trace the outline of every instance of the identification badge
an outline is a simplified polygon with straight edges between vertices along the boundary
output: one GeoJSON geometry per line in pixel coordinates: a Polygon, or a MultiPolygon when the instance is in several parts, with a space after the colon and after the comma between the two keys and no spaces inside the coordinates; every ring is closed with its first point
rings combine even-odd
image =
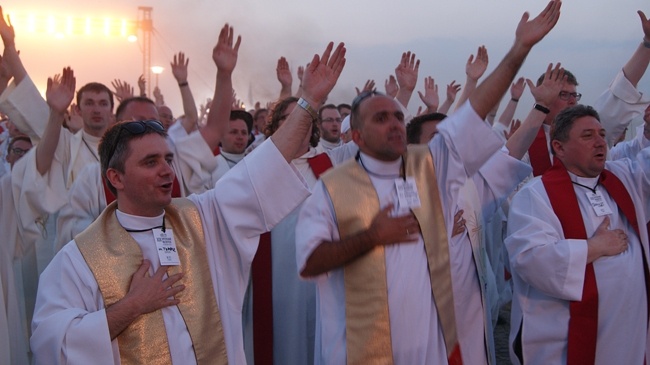
{"type": "Polygon", "coordinates": [[[396,179],[395,182],[398,198],[400,208],[419,208],[421,204],[417,188],[417,186],[413,177],[408,177],[405,179],[396,179]]]}
{"type": "Polygon", "coordinates": [[[594,211],[596,215],[600,217],[605,215],[612,214],[612,210],[611,209],[605,200],[600,190],[595,193],[588,191],[586,194],[594,211]]]}
{"type": "Polygon", "coordinates": [[[169,266],[180,265],[179,255],[176,247],[174,238],[172,230],[168,229],[164,232],[160,229],[152,229],[160,261],[161,266],[169,266]]]}

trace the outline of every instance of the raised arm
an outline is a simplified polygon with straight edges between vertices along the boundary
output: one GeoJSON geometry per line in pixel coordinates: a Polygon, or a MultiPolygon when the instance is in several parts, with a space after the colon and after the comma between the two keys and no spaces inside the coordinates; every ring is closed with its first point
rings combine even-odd
{"type": "Polygon", "coordinates": [[[394,98],[396,97],[399,90],[399,85],[398,87],[397,81],[394,75],[390,75],[388,79],[385,80],[385,91],[386,95],[391,97],[394,98]]]}
{"type": "Polygon", "coordinates": [[[376,90],[375,85],[375,81],[370,79],[366,81],[366,82],[361,90],[357,87],[355,87],[355,90],[357,94],[358,95],[364,92],[372,92],[376,90]]]}
{"type": "Polygon", "coordinates": [[[209,111],[206,125],[199,130],[212,151],[217,148],[222,137],[227,131],[232,101],[232,73],[234,70],[237,62],[239,49],[241,42],[241,35],[234,40],[234,29],[227,24],[221,29],[217,44],[213,50],[212,57],[217,67],[216,86],[212,102],[209,111]]]}
{"type": "Polygon", "coordinates": [[[12,76],[8,67],[3,57],[0,57],[0,94],[2,94],[8,85],[10,80],[12,76]]]}
{"type": "Polygon", "coordinates": [[[43,138],[36,148],[36,164],[37,170],[42,176],[50,170],[58,143],[65,112],[70,104],[74,96],[76,84],[76,80],[72,69],[68,67],[63,69],[62,77],[59,82],[55,82],[52,78],[48,78],[47,84],[46,97],[47,103],[50,108],[50,114],[48,122],[43,138]]]}
{"type": "Polygon", "coordinates": [[[439,112],[447,115],[449,110],[453,104],[456,98],[457,93],[461,90],[460,84],[456,84],[454,79],[450,84],[447,85],[446,94],[446,98],[442,105],[439,108],[439,112]]]}
{"type": "Polygon", "coordinates": [[[642,29],[644,34],[643,40],[636,49],[632,56],[624,66],[623,71],[624,75],[635,88],[647,69],[650,62],[650,20],[647,19],[643,11],[639,10],[638,12],[641,22],[642,29]]]}
{"type": "Polygon", "coordinates": [[[128,83],[119,79],[114,79],[111,83],[114,89],[114,95],[118,103],[119,103],[123,100],[134,97],[134,88],[128,83]]]}
{"type": "Polygon", "coordinates": [[[401,60],[395,71],[396,78],[399,86],[399,89],[395,98],[404,108],[408,108],[408,104],[417,83],[420,60],[416,59],[416,55],[410,52],[403,53],[401,60]]]}
{"type": "Polygon", "coordinates": [[[17,86],[27,76],[27,72],[19,56],[15,43],[15,32],[10,20],[7,16],[7,21],[5,21],[5,17],[2,11],[2,7],[0,7],[0,33],[4,46],[3,56],[10,73],[14,77],[14,81],[17,86]]]}
{"type": "Polygon", "coordinates": [[[176,80],[179,87],[182,99],[184,117],[181,122],[184,128],[188,134],[194,130],[198,122],[199,118],[195,100],[188,83],[188,70],[189,58],[186,58],[183,52],[179,52],[178,54],[174,55],[173,60],[170,64],[173,76],[176,80]]]}
{"type": "Polygon", "coordinates": [[[292,84],[293,80],[290,68],[288,63],[285,57],[280,57],[282,58],[278,59],[276,70],[277,78],[281,85],[281,89],[278,101],[279,100],[282,100],[291,96],[292,96],[292,84]]]}
{"type": "Polygon", "coordinates": [[[466,64],[466,82],[460,97],[456,105],[456,108],[460,107],[469,97],[476,88],[478,81],[486,71],[489,61],[487,50],[484,46],[480,46],[477,51],[476,59],[473,54],[470,55],[466,64]]]}
{"type": "Polygon", "coordinates": [[[346,61],[345,56],[346,50],[342,42],[333,51],[333,43],[330,43],[321,56],[315,55],[304,71],[302,83],[303,95],[298,105],[289,116],[286,122],[270,137],[288,163],[299,155],[303,141],[311,135],[312,121],[317,119],[317,112],[321,105],[335,85],[342,71],[346,61]]]}
{"type": "Polygon", "coordinates": [[[495,69],[477,88],[470,96],[469,100],[472,106],[479,116],[484,120],[487,114],[505,93],[518,72],[526,57],[534,45],[544,38],[556,24],[560,15],[561,1],[554,0],[549,2],[545,8],[538,16],[529,21],[529,13],[524,13],[517,27],[516,31],[515,42],[504,58],[495,69]]]}
{"type": "MultiPolygon", "coordinates": [[[[514,134],[508,138],[506,145],[511,156],[517,159],[521,159],[527,151],[535,138],[547,115],[536,108],[532,108],[527,117],[514,134]]],[[[552,64],[548,65],[542,84],[537,87],[530,79],[525,79],[535,100],[535,103],[547,108],[556,100],[563,85],[566,81],[566,77],[559,62],[554,69],[552,64]]]]}
{"type": "Polygon", "coordinates": [[[513,118],[520,99],[522,95],[525,88],[526,83],[525,78],[521,77],[515,82],[511,84],[510,91],[511,98],[508,102],[505,108],[498,121],[503,125],[508,126],[510,122],[513,118]]]}

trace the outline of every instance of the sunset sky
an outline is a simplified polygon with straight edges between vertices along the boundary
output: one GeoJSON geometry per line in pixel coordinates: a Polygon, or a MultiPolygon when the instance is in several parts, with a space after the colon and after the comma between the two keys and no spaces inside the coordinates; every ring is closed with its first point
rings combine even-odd
{"type": "MultiPolygon", "coordinates": [[[[464,66],[469,55],[480,45],[486,45],[490,58],[488,72],[497,64],[512,43],[515,27],[524,11],[530,11],[533,17],[546,5],[545,1],[517,0],[394,1],[380,0],[317,1],[311,0],[143,0],[139,1],[117,0],[73,1],[11,0],[0,3],[5,12],[13,15],[17,33],[16,42],[28,71],[39,87],[44,87],[47,78],[69,64],[75,71],[79,86],[92,80],[110,84],[111,79],[120,78],[134,84],[142,71],[141,42],[130,43],[123,37],[98,34],[57,35],[43,31],[30,32],[27,25],[30,16],[35,19],[93,18],[138,19],[138,6],[152,6],[154,27],[152,64],[165,67],[160,77],[160,86],[167,102],[177,115],[182,113],[179,91],[168,67],[174,52],[183,51],[190,57],[190,83],[198,104],[212,94],[216,69],[211,59],[211,51],[221,26],[228,21],[243,38],[238,65],[233,77],[237,95],[248,105],[255,101],[265,102],[276,98],[280,88],[275,76],[275,66],[279,56],[286,56],[293,70],[306,63],[315,52],[321,52],[328,41],[345,41],[348,50],[346,67],[329,100],[334,103],[349,102],[355,96],[354,86],[361,87],[367,79],[374,79],[382,92],[385,79],[393,72],[402,52],[411,50],[421,59],[420,76],[417,89],[422,90],[424,77],[431,75],[439,85],[443,100],[445,85],[454,80],[464,84],[464,66]]],[[[532,52],[522,70],[521,76],[536,79],[550,62],[560,62],[577,76],[585,104],[592,103],[631,55],[643,37],[637,10],[644,10],[650,17],[650,3],[639,0],[564,0],[559,25],[532,52]]],[[[522,117],[530,110],[532,98],[527,90],[516,115],[522,117]]],[[[639,85],[640,90],[650,92],[650,76],[646,76],[639,85]]],[[[414,113],[421,102],[415,93],[409,108],[414,113]]],[[[58,33],[64,33],[65,24],[58,24],[58,33]]],[[[294,71],[294,90],[299,85],[294,71]]]]}

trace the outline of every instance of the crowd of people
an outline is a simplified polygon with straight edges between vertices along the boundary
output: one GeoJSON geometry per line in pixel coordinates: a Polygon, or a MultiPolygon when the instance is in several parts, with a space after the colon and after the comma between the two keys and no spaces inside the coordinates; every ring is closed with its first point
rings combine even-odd
{"type": "Polygon", "coordinates": [[[278,59],[279,98],[241,111],[231,84],[242,40],[228,24],[222,27],[211,56],[217,69],[213,97],[198,108],[187,79],[189,61],[181,51],[170,61],[184,107],[176,118],[158,88],[149,99],[143,78],[137,81],[139,93],[127,82],[116,78],[109,87],[97,81],[78,87],[72,67],[48,79],[45,98],[39,94],[20,58],[13,28],[0,11],[0,36],[5,47],[0,62],[0,111],[3,117],[0,150],[0,328],[0,364],[497,364],[493,331],[501,308],[511,305],[510,360],[516,364],[644,364],[650,345],[650,244],[650,99],[636,88],[650,63],[650,20],[639,10],[643,39],[606,90],[589,106],[581,103],[577,77],[559,63],[550,65],[535,82],[517,75],[531,49],[552,30],[560,18],[561,0],[551,0],[537,16],[523,15],[516,28],[513,45],[487,77],[488,53],[483,45],[467,60],[465,84],[449,83],[442,104],[434,78],[426,77],[418,95],[425,106],[412,115],[408,108],[419,79],[419,58],[406,51],[380,93],[369,79],[353,101],[327,99],[346,64],[346,45],[331,43],[298,70],[299,88],[292,91],[293,76],[285,57],[278,59]],[[536,102],[524,120],[512,120],[526,87],[536,102]],[[644,120],[632,139],[625,140],[625,130],[638,115],[644,120]],[[499,103],[505,97],[509,101],[497,119],[499,103]]]}

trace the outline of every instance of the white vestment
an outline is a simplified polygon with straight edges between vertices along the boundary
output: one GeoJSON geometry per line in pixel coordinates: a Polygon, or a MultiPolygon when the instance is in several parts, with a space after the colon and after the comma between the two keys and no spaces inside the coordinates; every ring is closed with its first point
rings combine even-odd
{"type": "MultiPolygon", "coordinates": [[[[269,142],[259,146],[260,153],[244,160],[225,178],[219,181],[215,188],[203,194],[189,197],[198,207],[202,220],[213,287],[221,315],[229,364],[245,364],[241,319],[242,302],[248,281],[251,263],[257,249],[259,234],[269,230],[298,205],[309,193],[304,181],[291,165],[286,163],[273,143],[269,142]],[[280,181],[284,182],[272,190],[268,190],[268,181],[280,181]]],[[[73,240],[60,251],[42,276],[33,325],[33,335],[31,341],[37,363],[69,363],[120,364],[117,341],[111,341],[102,297],[95,280],[73,240]]],[[[193,354],[184,341],[187,330],[178,314],[169,314],[165,319],[165,327],[173,334],[168,337],[173,358],[185,364],[184,359],[193,358],[193,354]]],[[[142,252],[146,255],[150,250],[145,248],[142,252]]],[[[159,262],[155,255],[152,260],[159,262]]]]}
{"type": "MultiPolygon", "coordinates": [[[[470,107],[468,102],[438,126],[439,133],[429,144],[436,171],[449,243],[452,284],[459,342],[464,364],[486,364],[485,327],[479,282],[470,243],[466,235],[451,236],[454,223],[454,215],[459,209],[459,191],[469,176],[473,176],[478,170],[502,145],[501,141],[470,107]]],[[[396,364],[441,364],[447,362],[447,355],[432,293],[423,240],[420,235],[418,243],[389,245],[385,247],[388,302],[393,356],[396,364]]],[[[317,316],[315,364],[342,364],[346,362],[345,320],[345,292],[342,267],[315,278],[317,287],[317,316]]],[[[306,261],[321,242],[341,240],[329,197],[323,184],[319,182],[314,188],[312,196],[305,202],[296,227],[297,260],[299,272],[304,269],[306,261]]],[[[395,203],[394,215],[408,214],[408,208],[399,210],[394,178],[386,179],[374,174],[399,176],[401,160],[388,163],[375,160],[361,153],[362,161],[375,188],[382,208],[391,203],[395,203]]],[[[496,201],[491,185],[481,198],[485,201],[496,201]]]]}
{"type": "Polygon", "coordinates": [[[244,158],[245,154],[234,154],[225,152],[221,150],[220,154],[215,157],[217,166],[212,173],[211,179],[209,185],[209,187],[213,185],[240,161],[244,158]]]}
{"type": "Polygon", "coordinates": [[[29,76],[26,76],[17,86],[13,80],[0,96],[0,112],[6,114],[15,126],[23,133],[27,134],[34,144],[38,143],[45,130],[49,116],[49,107],[29,76]]]}
{"type": "Polygon", "coordinates": [[[0,273],[2,288],[1,301],[0,324],[5,322],[8,327],[0,327],[0,349],[3,345],[3,330],[8,329],[11,351],[0,351],[11,357],[11,364],[27,364],[29,353],[29,331],[33,313],[39,275],[45,268],[53,254],[47,239],[48,233],[44,228],[47,217],[48,204],[57,202],[52,199],[37,199],[42,195],[53,195],[47,188],[48,173],[42,176],[34,169],[35,150],[33,149],[15,163],[12,171],[0,178],[0,231],[4,237],[0,249],[0,273]]]}
{"type": "MultiPolygon", "coordinates": [[[[510,207],[508,233],[505,243],[509,253],[514,285],[510,342],[512,344],[523,320],[521,336],[525,364],[566,364],[566,359],[570,301],[581,300],[587,257],[587,242],[583,239],[565,239],[562,227],[552,208],[541,178],[537,177],[515,195],[510,207]]],[[[606,190],[599,184],[595,189],[603,194],[606,203],[611,209],[609,229],[623,229],[628,237],[628,249],[619,255],[598,258],[593,263],[598,289],[598,332],[595,364],[642,364],[647,347],[647,307],[642,245],[647,259],[649,250],[646,223],[650,215],[650,149],[645,148],[636,160],[624,159],[606,163],[606,167],[622,181],[634,202],[641,235],[640,239],[606,190]]],[[[596,215],[587,197],[588,189],[574,184],[574,189],[581,211],[587,237],[591,237],[605,217],[596,215]]],[[[571,180],[591,188],[596,186],[597,178],[583,178],[570,174],[571,180]]],[[[514,364],[519,363],[511,347],[511,358],[514,364]]]]}
{"type": "Polygon", "coordinates": [[[325,140],[321,137],[318,144],[315,150],[319,153],[327,152],[343,145],[345,143],[340,139],[339,138],[338,142],[330,142],[325,140]]]}

